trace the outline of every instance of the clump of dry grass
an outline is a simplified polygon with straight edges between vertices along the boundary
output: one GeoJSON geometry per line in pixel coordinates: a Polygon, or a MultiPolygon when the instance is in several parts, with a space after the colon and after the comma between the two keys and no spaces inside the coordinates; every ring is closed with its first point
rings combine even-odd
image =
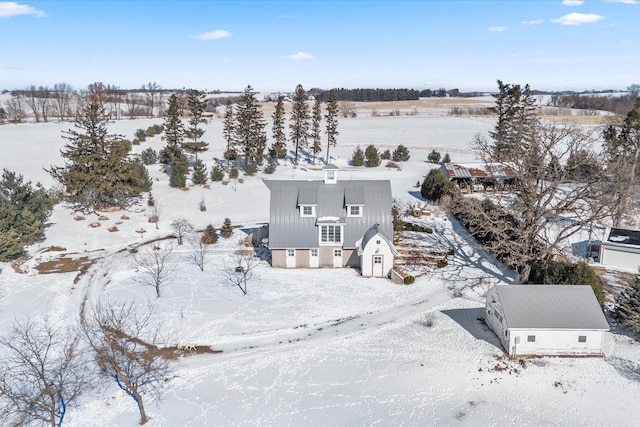
{"type": "Polygon", "coordinates": [[[109,232],[117,232],[119,231],[118,227],[114,226],[110,227],[108,229],[109,232]]]}
{"type": "Polygon", "coordinates": [[[103,215],[102,215],[97,219],[100,221],[104,221],[109,220],[109,218],[103,215]]]}
{"type": "Polygon", "coordinates": [[[96,228],[101,227],[101,223],[99,222],[95,222],[88,224],[88,227],[92,228],[96,228]]]}
{"type": "Polygon", "coordinates": [[[73,220],[78,221],[82,221],[86,219],[84,216],[80,215],[77,216],[73,218],[75,219],[73,220]]]}

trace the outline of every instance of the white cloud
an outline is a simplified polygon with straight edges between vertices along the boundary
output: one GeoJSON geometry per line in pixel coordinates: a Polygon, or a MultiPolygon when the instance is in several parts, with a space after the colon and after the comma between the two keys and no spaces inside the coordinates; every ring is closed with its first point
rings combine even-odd
{"type": "Polygon", "coordinates": [[[315,57],[305,52],[299,52],[293,55],[287,56],[288,59],[295,60],[303,60],[312,59],[315,57]]]}
{"type": "Polygon", "coordinates": [[[8,18],[13,16],[26,15],[32,15],[36,17],[45,17],[47,16],[43,11],[35,9],[34,7],[28,5],[24,5],[13,2],[0,2],[0,18],[8,18]]]}
{"type": "Polygon", "coordinates": [[[562,25],[571,25],[575,26],[585,24],[594,23],[604,19],[604,16],[593,14],[575,13],[571,13],[561,17],[557,19],[551,21],[562,25]]]}
{"type": "Polygon", "coordinates": [[[490,27],[487,29],[491,32],[498,32],[496,33],[504,32],[506,29],[506,27],[502,26],[498,26],[494,27],[490,27]]]}
{"type": "Polygon", "coordinates": [[[231,37],[231,33],[227,31],[223,30],[217,30],[210,32],[206,32],[195,37],[201,40],[215,40],[220,39],[227,38],[231,37]]]}
{"type": "Polygon", "coordinates": [[[542,19],[537,19],[535,20],[521,21],[521,24],[528,25],[537,25],[542,23],[545,21],[542,19]]]}
{"type": "Polygon", "coordinates": [[[638,1],[636,0],[605,0],[605,2],[612,3],[616,3],[633,4],[638,4],[638,1]]]}
{"type": "Polygon", "coordinates": [[[584,0],[563,0],[563,5],[570,6],[579,6],[583,4],[584,2],[584,0]]]}

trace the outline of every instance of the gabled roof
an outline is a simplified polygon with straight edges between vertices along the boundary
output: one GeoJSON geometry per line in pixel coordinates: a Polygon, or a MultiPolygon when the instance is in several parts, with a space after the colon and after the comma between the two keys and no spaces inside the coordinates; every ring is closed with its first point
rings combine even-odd
{"type": "Polygon", "coordinates": [[[345,224],[343,240],[343,248],[355,248],[357,242],[372,225],[380,224],[380,231],[387,236],[392,236],[392,220],[391,213],[392,197],[390,180],[339,180],[334,184],[326,184],[322,181],[266,180],[264,182],[270,190],[270,208],[269,247],[274,248],[313,248],[318,246],[318,229],[316,225],[319,218],[335,217],[342,219],[345,224]],[[316,204],[316,217],[300,217],[299,204],[316,204]],[[361,217],[348,217],[346,209],[347,204],[364,205],[361,217]]]}
{"type": "Polygon", "coordinates": [[[594,330],[608,330],[609,326],[590,286],[580,285],[498,285],[491,289],[486,298],[492,298],[491,292],[496,293],[501,304],[507,328],[524,329],[561,329],[594,330]]]}
{"type": "Polygon", "coordinates": [[[357,254],[360,256],[366,247],[370,240],[376,236],[380,236],[382,240],[384,240],[390,248],[394,255],[399,255],[393,244],[380,230],[377,224],[367,230],[363,237],[358,241],[356,243],[357,250],[357,254]]]}

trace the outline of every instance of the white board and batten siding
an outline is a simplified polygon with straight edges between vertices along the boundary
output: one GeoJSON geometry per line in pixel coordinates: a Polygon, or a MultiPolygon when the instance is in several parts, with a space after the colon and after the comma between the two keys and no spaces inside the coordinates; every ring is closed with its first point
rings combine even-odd
{"type": "Polygon", "coordinates": [[[573,285],[505,285],[493,287],[486,294],[485,323],[495,332],[506,351],[512,357],[531,355],[598,356],[603,354],[605,333],[610,329],[593,291],[589,286],[573,285]]]}
{"type": "Polygon", "coordinates": [[[372,227],[358,243],[358,254],[360,258],[360,263],[361,273],[363,277],[387,277],[389,271],[393,268],[394,256],[398,254],[393,245],[382,233],[378,231],[377,227],[372,227]]]}

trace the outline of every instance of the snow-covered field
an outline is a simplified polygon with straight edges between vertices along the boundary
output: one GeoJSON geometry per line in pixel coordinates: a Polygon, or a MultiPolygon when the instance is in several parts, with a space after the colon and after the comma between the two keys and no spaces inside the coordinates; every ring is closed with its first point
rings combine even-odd
{"type": "MultiPolygon", "coordinates": [[[[409,286],[395,285],[384,279],[365,279],[350,269],[302,270],[271,269],[265,262],[254,271],[246,297],[227,279],[234,243],[254,226],[268,222],[269,193],[261,179],[321,179],[320,165],[281,165],[274,175],[243,176],[244,183],[189,188],[188,192],[170,188],[160,165],[149,166],[159,218],[158,229],[147,221],[151,210],[144,201],[126,211],[86,215],[83,221],[64,205],[55,206],[45,240],[29,248],[30,257],[17,272],[8,263],[0,263],[0,335],[16,320],[46,316],[75,326],[83,310],[99,301],[135,302],[141,306],[155,305],[154,317],[172,344],[189,342],[223,352],[182,357],[175,363],[161,400],[146,402],[151,426],[263,425],[433,425],[636,426],[640,419],[640,345],[622,334],[608,333],[606,358],[538,358],[522,362],[506,360],[497,338],[480,320],[486,290],[497,283],[512,283],[512,274],[476,247],[461,228],[435,206],[419,220],[434,229],[437,240],[455,251],[447,267],[431,271],[409,286]],[[165,239],[161,245],[173,244],[173,274],[157,299],[153,288],[141,283],[142,277],[128,249],[149,250],[149,241],[171,235],[171,220],[185,217],[200,230],[210,223],[219,227],[226,216],[238,227],[232,238],[211,246],[202,272],[190,259],[192,246],[165,239]],[[76,273],[38,274],[37,264],[64,256],[94,261],[84,274],[76,273]],[[207,212],[197,209],[203,199],[207,212]],[[64,250],[45,251],[54,245],[64,250]]],[[[393,196],[404,203],[422,203],[416,185],[434,165],[424,162],[433,147],[460,162],[475,160],[468,144],[476,132],[486,133],[493,125],[490,119],[431,115],[376,117],[363,116],[340,120],[338,146],[330,151],[343,179],[391,179],[393,196]],[[401,143],[411,150],[411,160],[400,171],[382,166],[373,169],[349,167],[348,161],[354,148],[371,144],[391,150],[401,143]]],[[[62,162],[58,152],[65,142],[60,136],[70,123],[0,125],[0,168],[7,168],[50,187],[54,183],[43,169],[62,162]]],[[[65,419],[66,426],[133,426],[139,424],[136,404],[112,383],[86,394],[65,419]]],[[[221,119],[213,119],[204,136],[211,149],[201,157],[211,166],[224,149],[221,119]]],[[[162,120],[116,121],[110,129],[132,139],[134,131],[162,120]]],[[[136,154],[147,147],[162,148],[159,136],[134,147],[136,154]]]]}

